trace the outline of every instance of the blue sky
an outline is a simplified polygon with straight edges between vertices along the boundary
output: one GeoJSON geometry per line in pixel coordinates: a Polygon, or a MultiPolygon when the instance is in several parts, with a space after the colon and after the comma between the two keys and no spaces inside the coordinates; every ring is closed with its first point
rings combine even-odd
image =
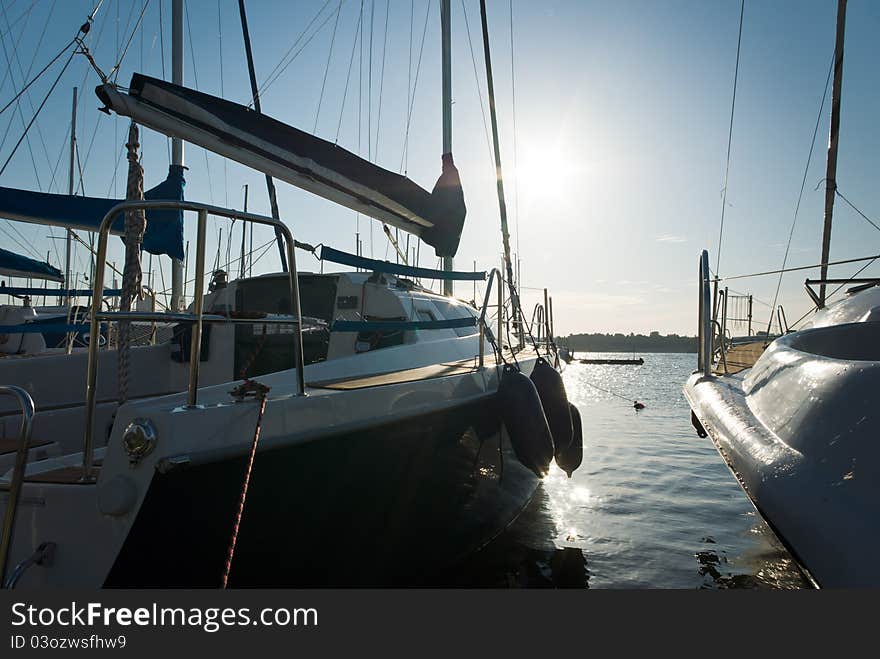
{"type": "MultiPolygon", "coordinates": [[[[740,5],[739,1],[513,2],[515,98],[512,93],[509,1],[488,2],[504,165],[514,247],[522,259],[522,282],[528,288],[548,286],[553,296],[557,333],[588,331],[695,333],[697,256],[704,247],[716,258],[740,5]]],[[[430,188],[441,170],[439,1],[364,0],[279,2],[249,0],[248,11],[258,78],[263,83],[287,52],[298,53],[263,94],[263,112],[331,140],[355,151],[430,188]],[[408,97],[413,97],[407,159],[403,159],[408,97]],[[362,6],[365,26],[362,45],[354,40],[362,6]],[[288,50],[317,15],[299,44],[288,50]]],[[[722,276],[778,268],[782,260],[834,44],[836,2],[760,2],[746,0],[721,266],[722,276]]],[[[81,56],[73,61],[0,181],[0,185],[48,190],[67,191],[67,134],[72,86],[80,86],[78,138],[87,195],[124,195],[126,121],[97,113],[96,78],[81,56]]],[[[453,2],[454,155],[461,172],[469,212],[456,267],[497,265],[501,248],[497,201],[479,93],[487,113],[477,1],[453,2]],[[462,7],[466,7],[477,67],[476,80],[462,7]]],[[[880,214],[876,190],[880,104],[876,72],[880,4],[867,0],[849,1],[838,180],[840,191],[875,221],[880,214]]],[[[6,0],[0,13],[2,105],[19,89],[30,65],[36,72],[71,38],[93,6],[93,0],[6,0]]],[[[250,99],[236,0],[188,0],[186,83],[242,103],[250,99]]],[[[160,3],[165,26],[159,30],[159,0],[149,1],[141,28],[133,30],[145,0],[105,0],[88,39],[97,63],[108,72],[133,33],[117,82],[126,84],[135,70],[162,77],[163,36],[166,77],[170,77],[170,0],[160,3]]],[[[300,239],[351,250],[359,228],[367,255],[394,258],[378,224],[279,182],[280,211],[300,239]]],[[[241,208],[244,184],[250,185],[250,211],[269,213],[262,175],[188,145],[187,197],[241,208]]],[[[788,264],[818,263],[821,239],[824,165],[830,109],[826,101],[788,264]]],[[[878,231],[838,201],[831,258],[850,258],[878,254],[878,231]]],[[[63,251],[46,228],[0,221],[0,242],[14,251],[46,254],[57,265],[63,251]]],[[[35,84],[19,106],[0,115],[0,131],[9,133],[0,150],[3,162],[61,68],[57,65],[35,84]]],[[[168,162],[167,140],[146,130],[143,159],[148,187],[164,178],[168,162]]],[[[790,321],[808,309],[803,272],[786,275],[781,295],[790,321]]],[[[776,279],[731,281],[733,288],[771,302],[776,279]]],[[[271,249],[255,268],[266,272],[279,266],[271,249]]],[[[850,276],[859,265],[833,267],[832,276],[850,276]]],[[[229,226],[222,221],[221,260],[224,264],[229,226]]],[[[421,249],[421,265],[436,266],[431,249],[421,249]]],[[[754,311],[764,324],[770,310],[758,301],[754,311]]],[[[299,267],[316,270],[319,264],[304,254],[299,267]]],[[[236,226],[231,252],[234,259],[241,239],[236,226]]],[[[471,285],[460,284],[457,293],[470,299],[471,285]]],[[[537,291],[526,290],[526,305],[537,302],[537,291]]],[[[158,259],[154,259],[155,287],[161,288],[158,259]]],[[[213,262],[219,231],[207,248],[213,262]]],[[[255,245],[272,238],[258,231],[255,245]]],[[[114,256],[122,264],[121,243],[114,256]]]]}

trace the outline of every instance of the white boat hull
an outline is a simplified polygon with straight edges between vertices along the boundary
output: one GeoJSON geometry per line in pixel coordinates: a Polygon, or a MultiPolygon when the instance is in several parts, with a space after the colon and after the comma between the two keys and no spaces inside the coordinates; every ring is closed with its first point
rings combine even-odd
{"type": "Polygon", "coordinates": [[[697,419],[718,449],[756,507],[813,578],[823,587],[880,586],[880,565],[869,554],[880,540],[880,406],[880,323],[862,322],[808,329],[782,337],[771,344],[751,369],[728,376],[691,375],[684,392],[697,419]]]}

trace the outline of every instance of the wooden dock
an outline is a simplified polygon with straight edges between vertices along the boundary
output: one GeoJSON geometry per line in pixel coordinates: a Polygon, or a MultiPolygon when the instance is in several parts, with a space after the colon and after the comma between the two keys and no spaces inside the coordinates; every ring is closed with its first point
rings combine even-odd
{"type": "MultiPolygon", "coordinates": [[[[727,374],[733,374],[752,367],[764,351],[767,345],[764,340],[735,345],[728,349],[726,353],[727,374]]],[[[720,361],[715,364],[713,371],[716,374],[725,374],[724,362],[720,361]]]]}

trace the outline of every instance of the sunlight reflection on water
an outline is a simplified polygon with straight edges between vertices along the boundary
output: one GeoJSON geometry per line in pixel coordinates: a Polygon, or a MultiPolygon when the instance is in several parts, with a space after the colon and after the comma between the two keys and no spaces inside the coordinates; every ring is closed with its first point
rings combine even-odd
{"type": "Polygon", "coordinates": [[[579,407],[584,427],[584,461],[570,480],[556,466],[544,480],[532,504],[504,536],[482,553],[465,572],[475,574],[471,584],[526,586],[568,585],[607,588],[797,588],[809,585],[791,558],[753,508],[709,440],[697,438],[690,424],[690,412],[680,388],[694,367],[694,355],[647,354],[644,366],[588,365],[573,363],[563,372],[569,399],[579,407]],[[564,570],[574,583],[561,583],[553,573],[554,565],[564,570]],[[647,406],[638,412],[631,406],[636,399],[647,406]]]}

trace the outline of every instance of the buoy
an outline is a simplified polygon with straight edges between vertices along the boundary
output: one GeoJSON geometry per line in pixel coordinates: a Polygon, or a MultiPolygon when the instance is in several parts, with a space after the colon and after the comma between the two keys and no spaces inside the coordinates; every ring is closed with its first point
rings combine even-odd
{"type": "Polygon", "coordinates": [[[569,403],[573,429],[573,433],[572,440],[568,448],[561,450],[557,449],[555,456],[557,465],[571,478],[573,472],[581,465],[583,456],[583,445],[582,424],[580,415],[578,410],[574,404],[569,403]]]}
{"type": "Polygon", "coordinates": [[[567,448],[572,440],[572,421],[569,403],[562,378],[558,371],[543,358],[539,356],[531,374],[531,379],[539,395],[552,435],[555,447],[559,450],[567,448]]]}
{"type": "Polygon", "coordinates": [[[519,461],[541,478],[546,475],[554,455],[554,447],[552,435],[536,388],[531,380],[511,365],[507,364],[503,367],[498,393],[501,417],[510,438],[513,449],[519,461]]]}

